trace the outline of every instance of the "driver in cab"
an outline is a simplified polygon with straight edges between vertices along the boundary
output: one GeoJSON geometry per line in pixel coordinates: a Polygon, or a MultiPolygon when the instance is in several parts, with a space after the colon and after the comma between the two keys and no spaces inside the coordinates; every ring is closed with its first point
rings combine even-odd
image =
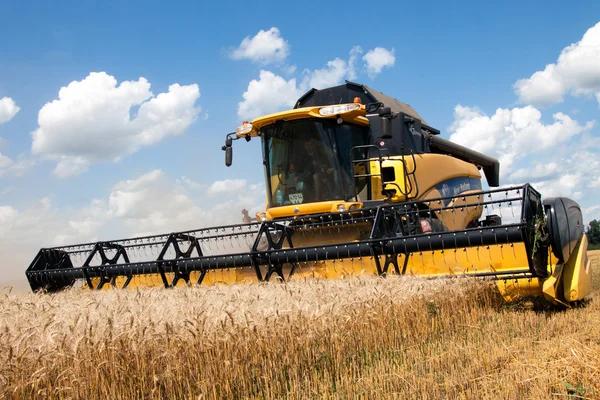
{"type": "Polygon", "coordinates": [[[310,139],[305,140],[292,157],[287,174],[282,186],[276,192],[276,200],[279,204],[284,205],[304,203],[330,200],[332,193],[331,187],[335,170],[331,166],[331,162],[328,157],[322,143],[317,140],[308,138],[310,139]]]}

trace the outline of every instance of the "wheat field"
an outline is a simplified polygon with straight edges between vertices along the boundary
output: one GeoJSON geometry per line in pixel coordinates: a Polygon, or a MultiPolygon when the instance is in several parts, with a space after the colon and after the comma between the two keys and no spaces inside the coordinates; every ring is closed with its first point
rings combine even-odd
{"type": "MultiPolygon", "coordinates": [[[[165,289],[112,290],[93,292],[76,289],[52,295],[0,293],[0,396],[7,399],[42,398],[58,399],[251,398],[269,399],[358,398],[535,398],[600,398],[600,273],[595,273],[593,295],[580,307],[563,311],[529,301],[505,305],[490,282],[470,280],[429,280],[404,277],[366,278],[331,281],[312,280],[269,284],[165,289]]],[[[590,252],[596,272],[600,269],[600,251],[590,252]]]]}

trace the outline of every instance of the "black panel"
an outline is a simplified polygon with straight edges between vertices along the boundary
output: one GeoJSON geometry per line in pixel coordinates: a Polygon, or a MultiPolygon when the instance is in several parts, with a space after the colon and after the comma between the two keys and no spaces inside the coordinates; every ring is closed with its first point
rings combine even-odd
{"type": "Polygon", "coordinates": [[[368,94],[361,86],[353,84],[346,84],[320,90],[312,89],[300,98],[297,102],[295,108],[329,105],[352,103],[355,97],[359,97],[362,104],[368,104],[376,101],[376,99],[368,94]]]}
{"type": "Polygon", "coordinates": [[[392,138],[383,140],[381,133],[381,123],[379,115],[367,115],[370,121],[371,135],[370,144],[377,146],[381,149],[381,155],[385,156],[419,154],[433,152],[447,154],[474,164],[482,168],[490,187],[499,187],[499,162],[493,158],[434,135],[439,134],[438,130],[431,130],[429,134],[422,132],[423,120],[411,106],[360,84],[346,81],[346,84],[320,90],[312,89],[298,99],[295,108],[346,103],[352,103],[355,97],[360,98],[362,104],[378,102],[389,108],[396,116],[392,121],[392,138]]]}
{"type": "Polygon", "coordinates": [[[428,153],[430,152],[429,145],[430,141],[429,136],[423,134],[422,129],[421,121],[411,117],[401,112],[397,117],[391,120],[392,124],[392,137],[384,140],[381,136],[381,117],[377,116],[369,116],[371,131],[371,144],[379,147],[383,156],[406,155],[428,153]]]}
{"type": "Polygon", "coordinates": [[[396,113],[401,112],[412,116],[417,119],[424,121],[424,119],[409,105],[366,86],[346,80],[346,84],[319,90],[313,88],[299,98],[294,108],[332,105],[346,103],[352,103],[355,97],[360,98],[362,104],[367,105],[371,103],[382,103],[385,107],[389,107],[391,111],[396,113]]]}

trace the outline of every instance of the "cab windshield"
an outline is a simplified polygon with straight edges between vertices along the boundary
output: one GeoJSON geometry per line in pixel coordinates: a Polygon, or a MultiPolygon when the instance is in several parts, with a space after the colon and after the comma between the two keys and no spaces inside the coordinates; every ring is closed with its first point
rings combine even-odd
{"type": "Polygon", "coordinates": [[[269,195],[267,199],[270,207],[335,200],[352,200],[363,189],[366,183],[364,179],[354,180],[351,159],[366,158],[365,151],[353,147],[367,144],[367,136],[368,128],[350,124],[339,124],[331,120],[306,120],[284,121],[265,127],[261,132],[268,190],[269,195]]]}

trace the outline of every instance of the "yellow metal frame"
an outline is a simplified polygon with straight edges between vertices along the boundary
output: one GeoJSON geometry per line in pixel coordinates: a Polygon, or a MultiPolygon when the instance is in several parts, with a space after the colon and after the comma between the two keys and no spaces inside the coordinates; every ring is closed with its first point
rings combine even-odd
{"type": "Polygon", "coordinates": [[[358,104],[360,108],[336,114],[323,116],[318,112],[324,106],[312,107],[307,107],[283,111],[258,117],[251,121],[252,127],[251,131],[245,134],[237,134],[238,137],[242,137],[249,136],[253,137],[257,136],[259,131],[266,126],[271,125],[279,121],[290,121],[310,118],[327,119],[333,119],[342,118],[343,122],[351,123],[362,126],[369,126],[369,120],[365,117],[366,113],[365,105],[358,104]]]}

